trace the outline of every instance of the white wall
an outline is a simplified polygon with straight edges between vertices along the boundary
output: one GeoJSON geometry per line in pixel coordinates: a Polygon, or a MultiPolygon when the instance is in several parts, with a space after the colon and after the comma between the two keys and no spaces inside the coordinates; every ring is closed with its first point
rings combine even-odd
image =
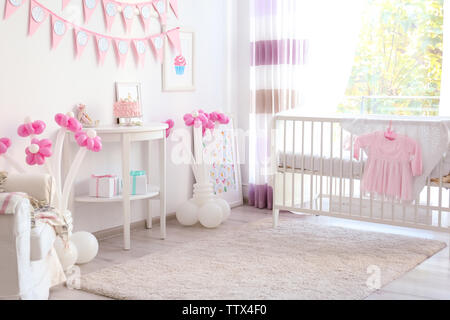
{"type": "MultiPolygon", "coordinates": [[[[89,113],[103,124],[113,123],[114,82],[140,82],[142,86],[142,98],[146,122],[159,122],[171,118],[176,119],[176,127],[183,128],[182,115],[200,107],[206,110],[227,110],[226,102],[230,100],[226,93],[234,94],[227,86],[227,70],[230,66],[227,45],[227,0],[183,0],[179,3],[180,17],[179,26],[191,28],[196,34],[196,92],[162,93],[161,88],[161,68],[152,55],[147,55],[145,68],[139,70],[135,65],[134,55],[129,54],[124,69],[118,69],[113,50],[108,53],[103,67],[97,67],[95,44],[91,41],[79,61],[74,60],[74,53],[72,31],[65,36],[56,50],[50,51],[50,29],[48,20],[39,28],[33,37],[27,37],[28,19],[28,2],[7,19],[0,22],[0,136],[10,136],[14,144],[11,154],[23,163],[26,140],[18,137],[15,132],[17,127],[27,115],[48,122],[46,134],[50,136],[57,128],[52,119],[55,113],[69,111],[79,102],[87,104],[89,113]]],[[[117,205],[78,205],[74,213],[75,230],[96,231],[122,225],[121,206],[117,205]]],[[[98,172],[120,173],[120,159],[118,146],[106,144],[101,154],[89,154],[79,175],[76,193],[86,193],[86,179],[91,173],[98,172]]],[[[169,155],[168,166],[168,212],[174,212],[177,206],[191,196],[193,179],[189,167],[172,163],[169,155]]],[[[41,3],[65,18],[76,17],[77,24],[82,25],[81,3],[75,1],[62,13],[60,0],[40,0],[41,3]]],[[[98,7],[86,28],[101,33],[105,33],[102,10],[98,7]]],[[[133,168],[140,169],[143,165],[144,159],[136,144],[132,153],[133,168]]],[[[141,220],[145,217],[142,204],[135,203],[133,207],[132,221],[141,220]]],[[[131,37],[145,36],[139,21],[135,18],[131,37]]],[[[124,37],[122,22],[117,18],[111,34],[124,37]]],[[[150,32],[152,34],[161,32],[159,24],[154,18],[150,32]]],[[[158,179],[158,171],[150,172],[150,179],[158,179]]],[[[168,142],[168,156],[169,154],[175,142],[168,142]]],[[[4,0],[0,4],[0,13],[3,17],[4,0]]],[[[228,77],[234,77],[233,71],[229,70],[228,77]]],[[[6,165],[0,160],[0,170],[6,165]]],[[[139,1],[129,0],[131,4],[139,1]]],[[[236,105],[232,110],[238,110],[236,105]]]]}

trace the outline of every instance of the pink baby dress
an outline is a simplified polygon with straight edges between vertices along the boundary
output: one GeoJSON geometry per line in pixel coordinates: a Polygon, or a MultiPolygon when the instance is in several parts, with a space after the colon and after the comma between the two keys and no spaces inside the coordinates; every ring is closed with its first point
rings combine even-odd
{"type": "Polygon", "coordinates": [[[413,185],[413,176],[418,176],[422,174],[422,159],[420,146],[416,141],[406,136],[398,134],[394,140],[387,139],[382,131],[378,131],[357,137],[354,144],[354,155],[355,159],[359,160],[360,149],[364,148],[368,156],[368,160],[365,166],[362,182],[362,191],[366,193],[373,193],[395,199],[409,201],[413,199],[412,189],[413,185]]]}

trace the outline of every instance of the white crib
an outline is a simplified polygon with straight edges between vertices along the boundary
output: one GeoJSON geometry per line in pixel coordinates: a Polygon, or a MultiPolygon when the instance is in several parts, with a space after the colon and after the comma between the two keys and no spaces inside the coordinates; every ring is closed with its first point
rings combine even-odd
{"type": "MultiPolygon", "coordinates": [[[[450,184],[443,183],[441,178],[436,183],[427,177],[425,186],[418,197],[411,203],[401,203],[397,201],[384,199],[371,195],[365,195],[360,192],[360,183],[366,158],[361,156],[359,161],[353,159],[353,136],[345,132],[340,125],[341,116],[325,117],[300,116],[287,113],[275,115],[273,126],[271,163],[274,174],[274,188],[273,221],[275,228],[278,223],[279,211],[282,210],[386,224],[398,226],[417,228],[450,233],[450,184]]],[[[439,163],[439,173],[438,178],[446,175],[450,172],[443,172],[443,158],[439,163]]]]}

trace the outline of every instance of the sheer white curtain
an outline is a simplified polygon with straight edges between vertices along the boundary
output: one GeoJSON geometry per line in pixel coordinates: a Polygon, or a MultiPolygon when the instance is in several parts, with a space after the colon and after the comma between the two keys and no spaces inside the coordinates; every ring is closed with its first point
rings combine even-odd
{"type": "Polygon", "coordinates": [[[443,41],[443,52],[442,63],[441,86],[440,96],[439,115],[442,116],[450,116],[450,90],[448,90],[450,83],[450,24],[450,0],[444,0],[443,30],[444,34],[443,41]]]}
{"type": "Polygon", "coordinates": [[[289,109],[302,107],[310,111],[325,113],[335,110],[340,98],[344,93],[350,73],[361,17],[362,0],[251,0],[251,43],[252,49],[251,72],[251,82],[252,104],[250,108],[249,189],[249,203],[259,208],[272,208],[273,197],[270,164],[270,141],[272,118],[275,113],[289,109]]]}
{"type": "Polygon", "coordinates": [[[363,0],[321,0],[317,1],[305,1],[299,17],[304,23],[305,38],[309,39],[309,57],[302,80],[301,86],[303,94],[302,105],[307,111],[312,110],[319,114],[333,114],[344,95],[352,69],[355,51],[357,46],[362,20],[362,13],[364,6],[367,2],[363,0]]]}

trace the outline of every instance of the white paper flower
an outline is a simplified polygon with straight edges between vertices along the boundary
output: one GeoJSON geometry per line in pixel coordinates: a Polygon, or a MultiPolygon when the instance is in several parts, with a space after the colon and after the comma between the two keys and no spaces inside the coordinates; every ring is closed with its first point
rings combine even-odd
{"type": "Polygon", "coordinates": [[[77,43],[82,46],[85,46],[87,44],[88,40],[88,35],[83,31],[78,31],[77,36],[77,43]]]}
{"type": "Polygon", "coordinates": [[[115,3],[111,2],[110,2],[106,4],[105,9],[108,16],[113,17],[116,15],[117,11],[117,7],[115,3]]]}
{"type": "Polygon", "coordinates": [[[140,54],[144,54],[146,51],[146,47],[143,41],[140,40],[136,42],[137,53],[138,52],[140,54]]]}
{"type": "Polygon", "coordinates": [[[128,44],[124,41],[119,41],[118,46],[119,53],[123,55],[127,54],[128,50],[128,44]]]}
{"type": "Polygon", "coordinates": [[[10,4],[16,7],[20,6],[22,4],[23,0],[9,0],[10,4]]]}
{"type": "Polygon", "coordinates": [[[128,19],[132,19],[133,17],[134,11],[132,6],[128,5],[124,8],[123,13],[125,18],[128,19]]]}
{"type": "Polygon", "coordinates": [[[163,1],[159,1],[156,3],[156,7],[159,13],[164,13],[165,11],[165,5],[163,1]]]}
{"type": "Polygon", "coordinates": [[[64,35],[66,31],[66,27],[64,23],[62,21],[59,20],[55,21],[53,29],[56,35],[60,36],[64,35]]]}
{"type": "Polygon", "coordinates": [[[141,14],[144,19],[149,19],[151,15],[151,11],[149,6],[146,5],[141,8],[141,14]]]}
{"type": "Polygon", "coordinates": [[[100,38],[98,41],[98,46],[100,51],[105,52],[107,51],[109,47],[109,43],[107,39],[105,38],[100,38]]]}
{"type": "Polygon", "coordinates": [[[44,19],[45,18],[45,14],[44,10],[40,7],[38,6],[36,6],[32,8],[32,13],[31,11],[32,17],[37,23],[41,23],[44,19]]]}
{"type": "Polygon", "coordinates": [[[96,0],[85,0],[84,3],[85,1],[85,5],[88,9],[92,9],[94,8],[96,4],[96,0]]]}
{"type": "Polygon", "coordinates": [[[163,45],[163,41],[162,41],[161,37],[156,37],[155,39],[154,37],[154,42],[156,49],[161,49],[163,45]]]}

